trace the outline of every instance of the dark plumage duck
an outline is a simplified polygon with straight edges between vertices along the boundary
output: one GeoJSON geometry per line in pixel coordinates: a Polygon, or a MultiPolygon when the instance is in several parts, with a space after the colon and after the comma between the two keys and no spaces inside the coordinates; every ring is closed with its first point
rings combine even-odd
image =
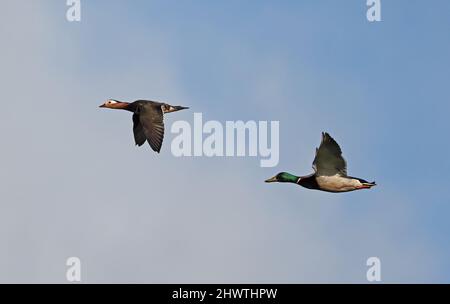
{"type": "Polygon", "coordinates": [[[188,107],[174,106],[164,103],[154,101],[140,100],[130,103],[110,99],[99,107],[103,108],[127,110],[133,113],[133,129],[135,142],[137,146],[142,146],[147,141],[153,150],[158,153],[160,152],[164,136],[164,128],[163,115],[169,113],[181,110],[188,109],[188,107]]]}
{"type": "Polygon", "coordinates": [[[345,159],[343,158],[341,149],[335,140],[327,133],[322,133],[322,141],[320,147],[316,151],[316,155],[313,164],[314,173],[307,176],[299,177],[285,172],[281,173],[270,179],[266,180],[267,183],[277,182],[286,183],[294,183],[309,189],[319,190],[334,193],[347,192],[364,189],[370,189],[377,184],[374,182],[370,183],[363,179],[351,177],[347,175],[347,167],[345,159]]]}

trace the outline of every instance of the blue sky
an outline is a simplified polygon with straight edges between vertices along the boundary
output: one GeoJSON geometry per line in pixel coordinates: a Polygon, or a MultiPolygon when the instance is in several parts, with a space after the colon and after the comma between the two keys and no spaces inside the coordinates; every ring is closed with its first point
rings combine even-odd
{"type": "Polygon", "coordinates": [[[6,247],[0,254],[0,282],[64,282],[65,259],[73,255],[82,258],[85,282],[211,283],[228,282],[365,282],[366,260],[373,255],[381,258],[383,282],[449,282],[448,212],[450,198],[447,191],[450,147],[448,140],[450,52],[448,1],[382,1],[382,23],[367,23],[365,1],[237,1],[82,1],[82,22],[67,23],[65,1],[6,1],[2,2],[0,36],[2,43],[0,54],[3,107],[0,116],[2,144],[0,182],[0,235],[6,247]],[[96,107],[107,98],[134,100],[139,98],[163,100],[191,107],[191,111],[176,112],[166,119],[166,126],[179,119],[191,121],[193,112],[202,112],[206,120],[280,120],[280,162],[277,168],[260,168],[258,160],[251,158],[173,158],[169,149],[172,136],[168,131],[161,156],[133,146],[130,114],[101,111],[96,107]],[[309,191],[293,185],[266,185],[262,181],[280,171],[308,175],[321,131],[327,131],[341,144],[351,175],[377,181],[379,186],[371,190],[339,195],[309,191]]]}

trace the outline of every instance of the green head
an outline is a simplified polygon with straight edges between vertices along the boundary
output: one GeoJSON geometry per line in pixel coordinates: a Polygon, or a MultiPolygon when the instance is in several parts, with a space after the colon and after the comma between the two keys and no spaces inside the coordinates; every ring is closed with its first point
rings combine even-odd
{"type": "Polygon", "coordinates": [[[299,177],[291,174],[290,173],[282,172],[271,178],[265,181],[267,183],[272,183],[276,182],[283,183],[297,183],[299,179],[299,177]]]}

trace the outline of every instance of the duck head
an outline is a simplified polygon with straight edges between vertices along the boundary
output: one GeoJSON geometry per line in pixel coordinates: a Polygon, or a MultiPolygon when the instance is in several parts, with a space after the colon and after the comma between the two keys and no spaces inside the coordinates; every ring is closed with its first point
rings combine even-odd
{"type": "Polygon", "coordinates": [[[297,176],[284,172],[282,172],[264,182],[268,183],[272,183],[276,182],[281,183],[296,183],[298,182],[300,178],[297,176]]]}
{"type": "Polygon", "coordinates": [[[125,102],[121,102],[117,100],[112,99],[108,99],[105,103],[99,106],[101,108],[119,109],[125,109],[128,107],[129,103],[125,102]]]}

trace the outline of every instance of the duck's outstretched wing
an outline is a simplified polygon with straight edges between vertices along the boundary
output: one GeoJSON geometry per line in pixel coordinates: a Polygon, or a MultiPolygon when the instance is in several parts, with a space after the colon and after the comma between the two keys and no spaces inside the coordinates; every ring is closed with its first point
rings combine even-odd
{"type": "Polygon", "coordinates": [[[163,113],[160,105],[148,103],[149,104],[142,104],[138,106],[137,110],[133,116],[134,126],[134,133],[136,144],[140,146],[147,140],[149,144],[154,151],[159,153],[161,149],[164,137],[164,130],[163,113]]]}
{"type": "Polygon", "coordinates": [[[316,156],[313,162],[313,168],[318,176],[332,176],[336,175],[347,176],[347,165],[345,159],[343,158],[341,149],[335,140],[327,133],[322,133],[322,141],[320,147],[316,151],[316,156]]]}

